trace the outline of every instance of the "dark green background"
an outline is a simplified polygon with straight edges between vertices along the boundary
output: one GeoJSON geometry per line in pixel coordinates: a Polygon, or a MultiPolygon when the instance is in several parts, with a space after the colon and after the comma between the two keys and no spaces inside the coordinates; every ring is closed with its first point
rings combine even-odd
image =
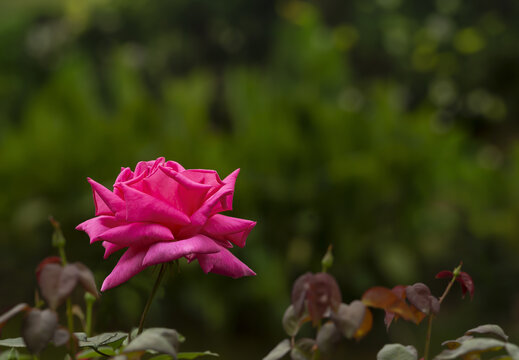
{"type": "MultiPolygon", "coordinates": [[[[337,258],[331,272],[340,283],[345,303],[358,298],[370,286],[426,282],[438,296],[446,283],[433,279],[437,271],[454,268],[461,259],[477,285],[474,301],[460,299],[461,291],[455,288],[434,325],[433,350],[439,352],[439,342],[459,336],[467,329],[483,323],[499,323],[518,343],[519,325],[519,149],[518,145],[519,85],[519,3],[512,1],[489,2],[382,0],[323,1],[219,0],[161,1],[127,0],[0,1],[0,237],[1,311],[34,297],[34,270],[40,259],[52,254],[50,213],[63,224],[69,258],[92,267],[99,285],[118,259],[118,254],[104,262],[100,244],[89,246],[87,236],[73,228],[94,213],[87,176],[110,187],[121,167],[164,156],[187,167],[216,169],[223,177],[240,166],[232,216],[258,220],[245,248],[233,252],[259,274],[255,277],[236,280],[203,273],[196,264],[182,265],[182,273],[169,278],[151,311],[147,325],[174,327],[188,338],[182,350],[213,350],[230,360],[262,358],[284,335],[279,321],[289,301],[291,283],[301,272],[320,270],[320,258],[330,242],[337,258]]],[[[96,308],[95,330],[103,331],[135,327],[155,275],[149,269],[122,286],[104,293],[96,308]]],[[[401,342],[422,348],[426,327],[399,322],[386,334],[380,310],[375,317],[374,331],[359,343],[344,341],[335,358],[373,358],[385,342],[401,342]]]]}

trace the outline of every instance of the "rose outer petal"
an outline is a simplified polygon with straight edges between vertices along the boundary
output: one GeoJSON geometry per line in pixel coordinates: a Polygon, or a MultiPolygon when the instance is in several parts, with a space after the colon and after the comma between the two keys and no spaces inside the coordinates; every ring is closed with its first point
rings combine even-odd
{"type": "Polygon", "coordinates": [[[105,252],[103,258],[106,259],[113,253],[125,248],[126,247],[122,246],[105,241],[104,242],[103,240],[102,245],[105,249],[105,252]]]}
{"type": "Polygon", "coordinates": [[[142,260],[146,253],[147,248],[143,248],[131,247],[123,254],[110,274],[105,278],[100,291],[104,291],[117,286],[125,282],[146,268],[147,267],[142,265],[142,260]]]}
{"type": "Polygon", "coordinates": [[[124,223],[120,221],[113,216],[106,215],[102,215],[97,217],[87,220],[77,226],[76,230],[84,231],[88,234],[90,238],[92,243],[95,238],[101,234],[124,223]]]}
{"type": "Polygon", "coordinates": [[[143,266],[149,266],[154,265],[175,260],[192,253],[198,254],[199,253],[214,253],[220,251],[220,247],[215,242],[215,241],[206,236],[199,234],[187,239],[170,242],[161,242],[151,245],[146,255],[143,260],[143,266]]]}
{"type": "Polygon", "coordinates": [[[113,215],[124,208],[124,202],[121,198],[105,187],[88,177],[87,180],[90,184],[92,188],[94,197],[95,209],[95,215],[113,215]]]}
{"type": "Polygon", "coordinates": [[[174,240],[174,236],[169,228],[159,224],[151,223],[142,223],[138,222],[118,226],[108,230],[91,239],[91,243],[97,241],[101,241],[101,240],[116,244],[123,247],[128,247],[134,245],[141,247],[146,246],[161,241],[170,241],[174,240]]]}
{"type": "Polygon", "coordinates": [[[220,200],[213,209],[213,214],[218,213],[224,211],[228,211],[232,210],[232,206],[235,184],[236,180],[239,173],[241,169],[238,168],[226,177],[223,181],[224,185],[232,189],[232,192],[228,193],[224,196],[220,198],[220,200]]]}
{"type": "Polygon", "coordinates": [[[220,251],[216,253],[206,254],[197,254],[196,257],[203,271],[206,273],[210,272],[234,278],[237,278],[245,276],[253,276],[257,274],[243,263],[230,252],[226,249],[220,246],[220,251]]]}
{"type": "Polygon", "coordinates": [[[210,236],[221,241],[229,241],[240,247],[244,247],[248,235],[256,224],[256,222],[249,220],[227,216],[219,214],[216,214],[208,218],[202,229],[202,231],[206,233],[210,236]]]}

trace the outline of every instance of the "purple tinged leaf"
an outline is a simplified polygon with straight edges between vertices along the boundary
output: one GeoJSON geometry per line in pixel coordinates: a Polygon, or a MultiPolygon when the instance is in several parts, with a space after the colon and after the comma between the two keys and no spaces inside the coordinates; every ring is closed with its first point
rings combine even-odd
{"type": "Polygon", "coordinates": [[[53,337],[58,324],[58,318],[56,312],[50,309],[43,310],[36,309],[32,309],[26,316],[23,321],[22,328],[22,336],[29,351],[36,354],[42,351],[53,337]]]}
{"type": "Polygon", "coordinates": [[[38,282],[42,269],[47,265],[52,263],[55,264],[62,264],[62,261],[60,257],[56,256],[51,256],[42,260],[38,265],[36,269],[36,274],[38,282]]]}
{"type": "Polygon", "coordinates": [[[439,312],[440,307],[439,302],[435,297],[431,295],[430,289],[423,283],[416,283],[416,284],[406,287],[406,296],[410,303],[416,307],[420,311],[427,315],[431,313],[436,314],[439,312]]]}
{"type": "Polygon", "coordinates": [[[70,338],[70,335],[67,329],[63,327],[58,327],[55,331],[53,335],[52,341],[54,345],[58,347],[66,344],[70,338]]]}
{"type": "Polygon", "coordinates": [[[56,309],[73,290],[77,281],[77,276],[75,276],[75,271],[71,271],[72,269],[69,264],[66,272],[64,272],[64,268],[60,265],[55,263],[48,263],[42,269],[38,281],[42,294],[51,309],[56,309]]]}
{"type": "Polygon", "coordinates": [[[86,266],[79,262],[77,262],[71,265],[75,266],[77,270],[77,274],[79,282],[84,289],[88,292],[93,295],[97,298],[100,296],[98,292],[94,277],[92,271],[86,266]]]}
{"type": "Polygon", "coordinates": [[[317,346],[321,353],[327,353],[331,351],[335,343],[341,339],[341,333],[334,323],[333,321],[328,321],[320,328],[317,334],[316,339],[317,346]]]}
{"type": "Polygon", "coordinates": [[[55,263],[48,263],[44,265],[40,271],[40,275],[38,281],[43,296],[50,308],[55,309],[61,305],[66,298],[68,298],[77,285],[78,282],[89,292],[97,297],[99,296],[92,273],[85,265],[78,262],[73,264],[69,264],[65,266],[55,263]]]}
{"type": "Polygon", "coordinates": [[[6,322],[15,316],[19,313],[23,311],[27,311],[31,309],[30,306],[25,303],[20,303],[12,308],[8,311],[0,316],[0,330],[2,329],[6,322]]]}
{"type": "Polygon", "coordinates": [[[342,296],[338,285],[334,277],[326,273],[317,273],[312,278],[310,282],[310,288],[307,293],[307,305],[309,314],[314,326],[316,326],[326,313],[328,310],[337,311],[342,301],[342,296]]]}
{"type": "Polygon", "coordinates": [[[296,316],[301,316],[304,310],[304,304],[306,297],[307,292],[310,288],[310,281],[313,277],[313,273],[307,272],[296,279],[293,285],[291,297],[291,300],[296,316]]]}

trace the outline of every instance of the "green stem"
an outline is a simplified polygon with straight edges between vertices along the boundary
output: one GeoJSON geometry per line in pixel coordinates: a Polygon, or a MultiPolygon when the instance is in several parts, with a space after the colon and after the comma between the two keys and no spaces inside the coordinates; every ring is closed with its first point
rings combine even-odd
{"type": "Polygon", "coordinates": [[[62,265],[64,266],[67,265],[67,261],[65,251],[63,246],[59,246],[58,248],[60,257],[62,261],[62,265]]]}
{"type": "Polygon", "coordinates": [[[142,314],[141,317],[137,334],[141,334],[143,330],[144,326],[144,322],[147,314],[151,306],[152,301],[158,289],[162,279],[165,273],[166,268],[166,264],[162,263],[156,281],[154,285],[151,293],[146,304],[142,314]]]}
{"type": "Polygon", "coordinates": [[[428,360],[429,349],[430,347],[430,343],[432,331],[432,326],[433,316],[431,313],[428,318],[428,325],[426,339],[424,360],[428,360]]]}
{"type": "Polygon", "coordinates": [[[87,292],[86,291],[84,297],[86,304],[86,315],[85,326],[84,330],[87,335],[87,337],[90,337],[91,333],[92,325],[92,315],[93,305],[96,300],[96,298],[91,294],[87,292]]]}
{"type": "MultiPolygon", "coordinates": [[[[428,327],[427,331],[425,347],[424,352],[424,360],[428,360],[429,354],[430,343],[431,339],[432,329],[433,314],[430,314],[428,320],[428,327]]],[[[439,303],[441,306],[441,304],[449,292],[453,285],[456,279],[459,274],[461,269],[462,263],[460,263],[460,265],[454,270],[452,279],[451,280],[444,291],[442,295],[439,299],[439,303]]]]}

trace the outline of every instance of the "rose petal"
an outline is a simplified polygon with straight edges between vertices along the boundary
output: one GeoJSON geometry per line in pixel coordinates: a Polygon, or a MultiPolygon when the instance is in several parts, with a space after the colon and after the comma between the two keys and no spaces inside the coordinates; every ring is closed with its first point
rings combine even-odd
{"type": "Polygon", "coordinates": [[[106,259],[113,253],[125,248],[125,246],[122,246],[105,241],[104,242],[103,240],[102,245],[105,249],[105,252],[103,258],[106,259]]]}
{"type": "Polygon", "coordinates": [[[190,223],[189,219],[186,215],[169,204],[143,192],[134,189],[124,184],[120,184],[123,191],[126,203],[126,220],[130,222],[150,222],[161,223],[167,225],[186,225],[190,223]]]}
{"type": "Polygon", "coordinates": [[[89,178],[87,180],[90,184],[92,188],[94,197],[95,208],[95,212],[96,216],[101,215],[113,215],[124,208],[124,201],[118,196],[109,190],[105,187],[93,180],[89,178]]]}
{"type": "Polygon", "coordinates": [[[105,278],[100,291],[104,291],[117,286],[125,282],[146,268],[147,267],[142,265],[142,260],[146,253],[147,248],[143,248],[131,247],[124,253],[110,274],[105,278]]]}
{"type": "Polygon", "coordinates": [[[165,163],[164,166],[165,167],[177,172],[185,171],[185,168],[177,162],[173,161],[170,160],[165,163]]]}
{"type": "Polygon", "coordinates": [[[144,180],[145,186],[144,191],[157,198],[161,199],[170,204],[185,214],[189,216],[202,205],[207,193],[212,185],[204,184],[199,184],[179,173],[163,167],[160,167],[162,171],[158,171],[144,180]]]}
{"type": "Polygon", "coordinates": [[[118,220],[114,216],[102,215],[97,217],[87,220],[77,226],[76,230],[84,231],[88,234],[91,240],[91,243],[95,241],[94,239],[103,233],[107,231],[124,223],[118,220]]]}
{"type": "Polygon", "coordinates": [[[197,169],[190,169],[182,172],[182,175],[200,184],[207,184],[213,187],[219,187],[224,185],[217,172],[213,170],[197,169]]]}
{"type": "Polygon", "coordinates": [[[133,178],[134,174],[130,168],[126,167],[127,168],[121,168],[121,171],[117,178],[116,177],[115,183],[118,183],[125,182],[133,178]]]}
{"type": "Polygon", "coordinates": [[[219,204],[216,205],[213,210],[213,214],[218,213],[224,211],[228,211],[232,210],[232,206],[235,184],[236,180],[239,173],[241,169],[237,169],[227,176],[223,181],[224,185],[232,189],[232,191],[226,195],[220,198],[219,204]]]}
{"type": "Polygon", "coordinates": [[[239,277],[256,275],[254,271],[253,271],[226,249],[222,247],[218,253],[206,254],[197,254],[197,259],[203,271],[206,273],[210,272],[234,278],[239,278],[239,277]]]}
{"type": "Polygon", "coordinates": [[[210,216],[222,211],[227,211],[232,209],[232,199],[236,177],[239,173],[239,169],[237,169],[224,180],[224,185],[206,200],[204,202],[202,206],[194,213],[190,217],[192,224],[200,226],[204,225],[207,220],[210,216]]]}
{"type": "Polygon", "coordinates": [[[248,235],[256,224],[256,222],[244,219],[227,216],[219,214],[216,214],[208,218],[202,229],[202,231],[208,234],[208,236],[212,237],[221,241],[229,241],[240,247],[244,247],[248,235]]]}
{"type": "Polygon", "coordinates": [[[102,240],[116,244],[120,246],[127,247],[134,245],[140,246],[144,246],[161,241],[171,241],[175,239],[170,229],[160,224],[136,222],[119,226],[108,230],[100,234],[90,241],[93,242],[102,240]]]}
{"type": "Polygon", "coordinates": [[[187,239],[170,242],[161,242],[151,245],[146,255],[143,260],[143,265],[148,266],[171,261],[178,259],[189,254],[210,253],[214,253],[220,251],[221,247],[216,244],[213,240],[203,235],[197,235],[187,239]]]}

